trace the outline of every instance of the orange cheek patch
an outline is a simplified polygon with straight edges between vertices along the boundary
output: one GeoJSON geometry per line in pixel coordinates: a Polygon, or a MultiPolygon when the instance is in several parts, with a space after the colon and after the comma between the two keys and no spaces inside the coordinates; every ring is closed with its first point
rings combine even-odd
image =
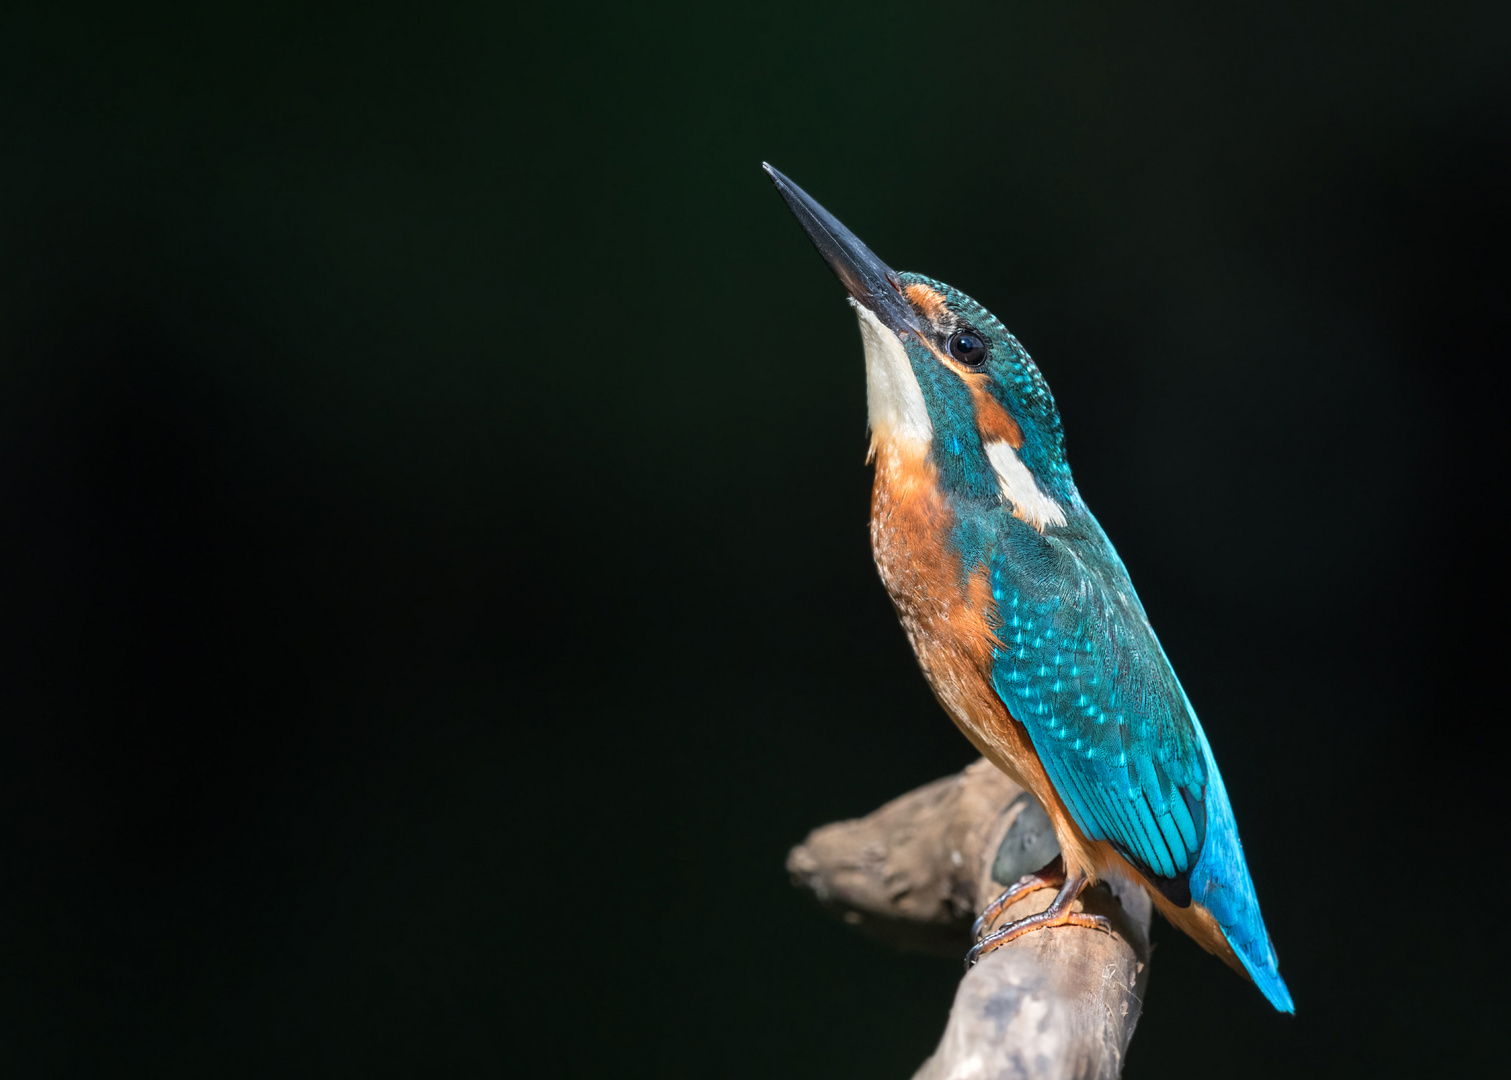
{"type": "Polygon", "coordinates": [[[978,430],[985,446],[996,441],[1004,441],[1015,450],[1021,448],[1023,441],[1021,429],[1014,419],[986,388],[984,379],[977,377],[969,380],[975,411],[978,430]]]}
{"type": "MultiPolygon", "coordinates": [[[[1023,445],[1021,428],[1007,411],[986,389],[985,377],[978,371],[965,367],[930,343],[928,347],[935,357],[964,381],[972,393],[978,429],[984,444],[1003,440],[1016,451],[1023,445]]],[[[937,326],[953,317],[940,293],[919,282],[904,287],[904,296],[937,326]]]]}

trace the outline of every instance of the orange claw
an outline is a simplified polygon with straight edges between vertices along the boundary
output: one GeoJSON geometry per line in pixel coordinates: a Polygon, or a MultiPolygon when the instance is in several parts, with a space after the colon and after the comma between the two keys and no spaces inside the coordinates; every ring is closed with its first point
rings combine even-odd
{"type": "Polygon", "coordinates": [[[986,906],[973,924],[971,934],[972,940],[980,938],[982,931],[992,924],[1008,907],[1030,893],[1045,888],[1059,888],[1066,882],[1062,856],[1057,855],[1053,860],[1040,870],[1024,875],[986,906]]]}
{"type": "MultiPolygon", "coordinates": [[[[1104,916],[1079,913],[1073,910],[1073,904],[1088,883],[1084,873],[1063,878],[1063,884],[1053,901],[1044,911],[1015,921],[993,932],[974,944],[967,954],[965,963],[968,969],[988,953],[1029,932],[1057,926],[1071,925],[1114,933],[1112,925],[1104,916]]],[[[1011,901],[1004,902],[1005,894],[987,908],[987,912],[997,909],[997,913],[1011,901]]],[[[1019,896],[1049,882],[1029,884],[1015,895],[1019,896]]],[[[1019,881],[1014,890],[1030,879],[1048,875],[1043,871],[1019,881]]]]}

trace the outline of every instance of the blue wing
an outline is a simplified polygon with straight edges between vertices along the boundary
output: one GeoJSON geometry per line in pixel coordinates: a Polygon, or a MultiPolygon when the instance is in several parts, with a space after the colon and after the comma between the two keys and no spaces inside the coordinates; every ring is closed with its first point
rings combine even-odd
{"type": "Polygon", "coordinates": [[[1049,776],[1081,830],[1090,838],[1111,842],[1175,902],[1188,903],[1187,879],[1202,851],[1206,829],[1207,764],[1185,696],[1137,598],[1126,571],[1105,535],[1089,515],[1076,515],[1071,526],[1045,536],[1013,519],[995,549],[988,568],[1000,621],[992,671],[993,685],[1015,718],[1025,727],[1049,776]]]}
{"type": "Polygon", "coordinates": [[[1294,1011],[1262,918],[1225,788],[1200,723],[1150,625],[1119,557],[1091,514],[1079,505],[1068,526],[1046,537],[1013,518],[996,536],[987,561],[999,622],[991,674],[995,690],[1028,733],[1043,766],[1081,830],[1090,838],[1110,841],[1177,905],[1194,900],[1211,912],[1253,979],[1278,1010],[1294,1011]]]}

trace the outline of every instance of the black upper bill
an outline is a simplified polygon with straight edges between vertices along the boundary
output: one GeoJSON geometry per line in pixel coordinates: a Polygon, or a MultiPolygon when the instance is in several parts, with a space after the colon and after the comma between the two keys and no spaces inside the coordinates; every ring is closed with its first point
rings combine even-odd
{"type": "Polygon", "coordinates": [[[871,311],[894,332],[910,331],[923,336],[913,306],[902,295],[902,287],[897,275],[864,244],[819,204],[783,174],[764,162],[763,167],[815,246],[853,298],[871,311]]]}

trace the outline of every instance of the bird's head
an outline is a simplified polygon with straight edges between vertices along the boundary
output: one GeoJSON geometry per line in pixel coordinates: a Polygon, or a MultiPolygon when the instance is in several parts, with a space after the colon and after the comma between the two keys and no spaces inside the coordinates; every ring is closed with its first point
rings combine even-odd
{"type": "Polygon", "coordinates": [[[1048,386],[1023,347],[990,312],[962,292],[919,274],[894,272],[827,211],[780,172],[766,164],[765,169],[823,257],[847,289],[859,320],[866,355],[868,410],[873,446],[927,459],[937,473],[939,486],[959,497],[1007,502],[1017,516],[1040,530],[1065,523],[1065,507],[1077,497],[1064,453],[1061,421],[1048,386]]]}

